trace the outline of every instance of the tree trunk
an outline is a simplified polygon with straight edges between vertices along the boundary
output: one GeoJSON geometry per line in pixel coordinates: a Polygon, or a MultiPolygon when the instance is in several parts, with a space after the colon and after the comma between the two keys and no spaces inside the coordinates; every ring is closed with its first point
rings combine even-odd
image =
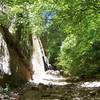
{"type": "Polygon", "coordinates": [[[32,66],[30,59],[28,60],[25,59],[21,51],[21,47],[18,43],[17,40],[16,42],[12,35],[9,31],[8,28],[4,27],[5,26],[0,26],[0,32],[1,32],[4,39],[7,45],[10,57],[10,65],[11,73],[12,73],[8,81],[9,82],[16,86],[16,85],[20,85],[20,84],[29,80],[32,79],[32,73],[33,75],[32,66]]]}

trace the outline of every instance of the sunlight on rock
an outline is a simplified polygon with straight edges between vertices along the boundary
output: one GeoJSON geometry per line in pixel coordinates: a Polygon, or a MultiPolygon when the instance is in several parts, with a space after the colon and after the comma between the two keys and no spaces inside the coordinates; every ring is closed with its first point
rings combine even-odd
{"type": "Polygon", "coordinates": [[[50,84],[55,85],[64,85],[69,84],[65,82],[65,78],[64,78],[61,76],[59,71],[50,70],[46,71],[45,72],[45,67],[43,59],[43,56],[45,59],[45,55],[44,50],[42,46],[42,44],[40,40],[40,39],[35,36],[33,36],[33,45],[34,45],[32,58],[33,70],[34,71],[33,80],[30,80],[30,82],[33,82],[37,84],[41,83],[46,85],[50,84]]]}
{"type": "Polygon", "coordinates": [[[49,73],[49,75],[45,73],[43,73],[43,74],[39,76],[33,75],[33,81],[30,81],[36,83],[37,84],[41,83],[47,85],[65,85],[69,83],[65,82],[65,78],[61,77],[63,76],[58,76],[50,75],[49,73]]]}
{"type": "Polygon", "coordinates": [[[9,54],[6,43],[5,42],[2,38],[1,34],[0,36],[0,66],[1,74],[4,73],[11,75],[9,74],[11,74],[9,66],[9,61],[10,57],[9,59],[9,54]]]}
{"type": "Polygon", "coordinates": [[[32,60],[33,70],[35,75],[40,75],[45,72],[43,71],[45,70],[44,67],[44,63],[42,58],[44,55],[41,50],[42,47],[41,47],[39,39],[35,36],[33,36],[33,46],[34,44],[33,51],[32,60]]]}
{"type": "Polygon", "coordinates": [[[81,83],[81,87],[91,87],[89,88],[96,87],[100,87],[100,82],[86,82],[82,84],[81,83]]]}

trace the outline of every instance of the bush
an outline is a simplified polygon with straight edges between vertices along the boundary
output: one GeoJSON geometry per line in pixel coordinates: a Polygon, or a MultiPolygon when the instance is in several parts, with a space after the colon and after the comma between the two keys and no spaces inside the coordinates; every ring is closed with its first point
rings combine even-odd
{"type": "Polygon", "coordinates": [[[86,40],[84,41],[81,40],[80,42],[76,39],[78,38],[73,35],[69,35],[65,40],[62,45],[61,50],[61,52],[58,59],[59,63],[58,65],[63,69],[66,71],[67,71],[73,76],[90,76],[100,73],[99,70],[100,72],[100,41],[98,40],[99,41],[95,41],[92,39],[89,40],[88,37],[86,42],[86,40]]]}

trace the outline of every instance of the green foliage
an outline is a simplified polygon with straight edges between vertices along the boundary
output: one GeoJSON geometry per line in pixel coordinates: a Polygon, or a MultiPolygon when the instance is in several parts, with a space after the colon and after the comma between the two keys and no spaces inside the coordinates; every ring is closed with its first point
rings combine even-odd
{"type": "MultiPolygon", "coordinates": [[[[47,37],[51,40],[48,41],[49,52],[50,58],[51,60],[55,58],[58,59],[58,64],[58,66],[73,75],[79,75],[77,76],[86,75],[93,75],[98,72],[100,65],[97,55],[100,57],[99,52],[100,52],[100,48],[99,50],[94,50],[93,44],[95,44],[95,41],[100,41],[100,22],[99,5],[100,3],[96,0],[74,0],[76,1],[70,0],[62,0],[64,1],[57,0],[56,3],[55,9],[56,15],[53,19],[52,25],[49,28],[49,30],[51,37],[47,37]]],[[[53,60],[53,61],[57,61],[57,60],[53,60]]],[[[57,62],[55,62],[56,63],[57,65],[57,62]]]]}
{"type": "Polygon", "coordinates": [[[31,42],[32,38],[32,34],[38,35],[40,36],[45,29],[44,19],[43,17],[43,13],[45,10],[49,10],[50,8],[49,6],[48,8],[45,0],[44,4],[42,0],[1,0],[0,3],[0,25],[2,24],[4,26],[8,28],[9,28],[9,30],[12,34],[13,36],[22,47],[22,52],[29,56],[31,51],[32,51],[32,44],[31,42]]]}
{"type": "Polygon", "coordinates": [[[65,39],[63,44],[62,42],[61,50],[61,54],[59,56],[59,65],[61,65],[65,71],[66,70],[73,75],[79,75],[77,76],[87,75],[93,75],[97,73],[99,73],[100,67],[100,59],[99,61],[100,53],[100,48],[97,49],[94,45],[98,42],[98,47],[100,44],[99,45],[100,37],[100,28],[98,28],[97,18],[97,16],[95,20],[93,19],[89,19],[83,24],[86,25],[84,28],[81,29],[85,30],[83,32],[80,30],[76,30],[76,28],[74,32],[78,32],[76,34],[72,33],[69,35],[67,35],[66,39],[65,39]],[[71,35],[73,36],[74,34],[74,37],[71,37],[71,35]]]}

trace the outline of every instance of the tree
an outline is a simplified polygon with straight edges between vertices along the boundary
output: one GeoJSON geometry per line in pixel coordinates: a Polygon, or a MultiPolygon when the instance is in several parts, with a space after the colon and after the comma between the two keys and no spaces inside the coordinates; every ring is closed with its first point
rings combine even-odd
{"type": "Polygon", "coordinates": [[[0,9],[1,7],[0,14],[0,31],[3,37],[7,44],[8,49],[10,54],[10,63],[11,73],[12,73],[10,77],[11,77],[9,81],[10,82],[14,82],[16,86],[17,85],[24,82],[24,81],[28,81],[28,80],[32,79],[32,73],[33,75],[31,60],[32,51],[33,47],[32,42],[32,30],[33,24],[32,26],[31,20],[33,16],[33,13],[35,13],[34,11],[31,15],[32,10],[33,12],[33,7],[32,3],[36,3],[31,0],[30,0],[26,2],[21,0],[15,1],[17,0],[11,0],[7,1],[5,0],[1,0],[0,3],[0,9]],[[26,49],[27,48],[29,49],[26,49]]]}
{"type": "Polygon", "coordinates": [[[100,38],[99,39],[100,35],[99,33],[100,31],[99,23],[100,25],[99,2],[98,0],[61,0],[56,0],[58,1],[53,0],[53,4],[54,8],[52,11],[53,15],[54,14],[51,18],[51,23],[47,29],[48,33],[48,46],[47,44],[48,50],[48,57],[49,55],[50,62],[57,66],[59,66],[73,75],[80,75],[78,76],[85,75],[89,75],[97,73],[99,69],[100,64],[97,62],[100,62],[95,60],[97,59],[94,59],[94,55],[98,55],[99,50],[95,51],[93,46],[96,42],[96,40],[99,44],[100,38]],[[96,63],[91,63],[94,62],[96,63]]]}
{"type": "Polygon", "coordinates": [[[63,0],[63,2],[58,1],[58,11],[56,19],[57,24],[61,26],[62,26],[63,33],[67,34],[66,35],[65,39],[62,43],[59,56],[59,65],[62,66],[63,69],[67,71],[73,75],[77,75],[81,76],[82,75],[91,75],[97,73],[100,66],[99,60],[94,59],[94,54],[96,58],[96,54],[97,55],[99,51],[95,50],[94,49],[93,45],[95,44],[95,41],[100,41],[100,33],[99,35],[100,30],[99,23],[100,23],[99,6],[99,2],[96,0],[83,0],[85,1],[80,0],[76,1],[78,0],[72,1],[74,0],[66,0],[68,1],[63,0]],[[59,24],[58,23],[59,21],[59,24]]]}
{"type": "Polygon", "coordinates": [[[2,34],[3,38],[7,44],[8,49],[10,54],[10,66],[12,74],[10,80],[10,82],[15,82],[15,85],[17,85],[25,81],[32,79],[32,75],[33,73],[32,69],[31,58],[33,51],[32,36],[35,35],[40,36],[46,29],[45,19],[44,14],[45,12],[49,12],[53,7],[48,7],[48,5],[51,5],[50,1],[48,0],[48,2],[46,1],[43,2],[43,0],[26,0],[28,1],[22,0],[1,0],[0,3],[0,33],[2,34]]]}

